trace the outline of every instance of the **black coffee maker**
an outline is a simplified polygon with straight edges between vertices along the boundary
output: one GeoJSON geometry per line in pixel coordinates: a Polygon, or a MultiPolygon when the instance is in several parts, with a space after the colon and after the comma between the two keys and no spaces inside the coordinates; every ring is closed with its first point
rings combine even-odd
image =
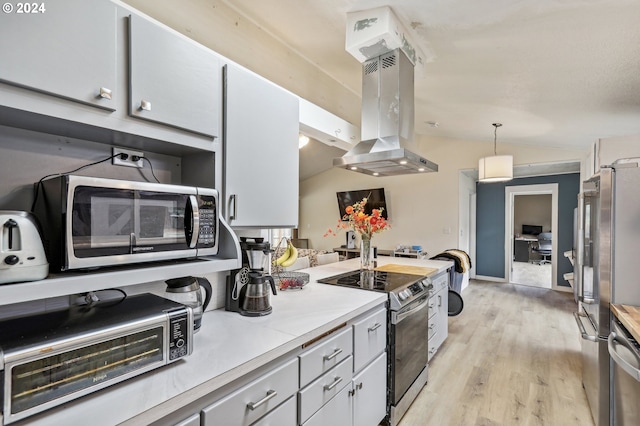
{"type": "Polygon", "coordinates": [[[272,250],[269,243],[260,238],[241,237],[240,245],[242,252],[242,269],[233,270],[227,278],[226,289],[225,309],[229,311],[238,312],[242,315],[249,316],[262,316],[273,312],[269,301],[270,293],[277,295],[274,279],[270,274],[270,266],[272,250]]]}

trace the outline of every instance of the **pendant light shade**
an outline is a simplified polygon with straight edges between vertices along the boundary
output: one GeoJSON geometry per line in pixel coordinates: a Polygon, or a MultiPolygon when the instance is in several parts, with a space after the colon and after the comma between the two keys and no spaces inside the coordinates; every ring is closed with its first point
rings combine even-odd
{"type": "Polygon", "coordinates": [[[494,128],[494,156],[485,157],[480,159],[478,167],[479,171],[479,182],[499,182],[511,180],[513,177],[513,156],[509,155],[496,155],[497,131],[498,126],[499,127],[503,125],[499,123],[493,123],[494,128]]]}

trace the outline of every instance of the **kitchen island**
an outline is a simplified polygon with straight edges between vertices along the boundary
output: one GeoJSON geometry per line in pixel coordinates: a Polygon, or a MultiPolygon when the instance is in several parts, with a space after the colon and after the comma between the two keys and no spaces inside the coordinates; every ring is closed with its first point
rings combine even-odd
{"type": "MultiPolygon", "coordinates": [[[[223,391],[238,380],[263,367],[282,359],[305,344],[319,338],[339,326],[385,303],[387,294],[316,283],[318,279],[359,268],[359,258],[303,270],[310,274],[310,283],[301,290],[281,291],[271,299],[273,313],[263,317],[247,317],[220,309],[205,313],[200,331],[195,335],[194,350],[192,356],[29,418],[16,424],[42,425],[59,424],[76,425],[89,423],[93,426],[121,424],[136,425],[152,423],[215,392],[223,391]]],[[[452,266],[452,262],[399,258],[378,258],[379,266],[390,263],[435,268],[434,274],[440,273],[452,266]]]]}

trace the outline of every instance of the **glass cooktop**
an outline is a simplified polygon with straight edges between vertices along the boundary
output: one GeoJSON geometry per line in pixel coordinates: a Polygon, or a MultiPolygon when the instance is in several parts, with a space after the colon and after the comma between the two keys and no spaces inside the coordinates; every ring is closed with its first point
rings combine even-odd
{"type": "Polygon", "coordinates": [[[320,283],[330,284],[349,287],[353,287],[389,293],[396,292],[405,288],[410,284],[414,283],[424,278],[417,275],[393,272],[375,271],[356,270],[317,280],[320,283]]]}

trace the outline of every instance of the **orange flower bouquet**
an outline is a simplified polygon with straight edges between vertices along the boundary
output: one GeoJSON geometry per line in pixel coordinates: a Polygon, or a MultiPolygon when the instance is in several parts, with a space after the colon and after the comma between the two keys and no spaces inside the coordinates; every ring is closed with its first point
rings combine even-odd
{"type": "Polygon", "coordinates": [[[383,208],[376,209],[372,209],[370,214],[365,213],[365,206],[368,200],[365,196],[361,201],[345,208],[346,214],[339,220],[335,231],[329,228],[323,236],[337,235],[336,231],[350,228],[360,235],[361,243],[361,259],[362,269],[371,269],[371,247],[370,242],[373,234],[381,232],[390,228],[390,226],[387,221],[382,215],[383,208]]]}

